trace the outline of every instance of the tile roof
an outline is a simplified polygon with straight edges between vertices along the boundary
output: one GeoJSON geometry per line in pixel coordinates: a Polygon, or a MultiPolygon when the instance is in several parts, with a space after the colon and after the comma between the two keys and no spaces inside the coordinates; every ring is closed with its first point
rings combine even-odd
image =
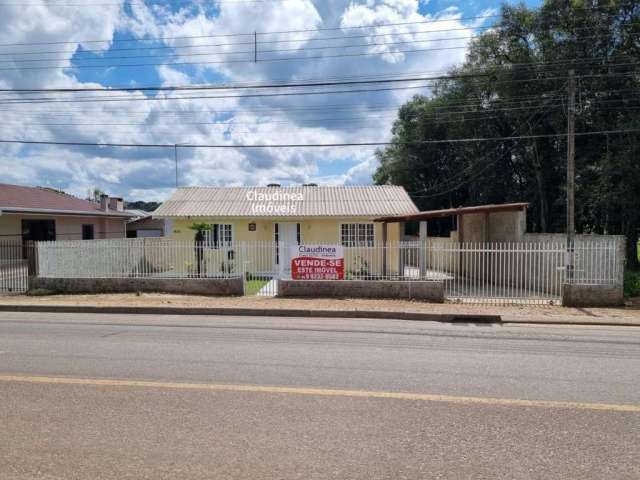
{"type": "Polygon", "coordinates": [[[22,186],[0,183],[0,211],[4,210],[9,211],[42,211],[53,212],[58,211],[62,213],[88,213],[98,215],[129,216],[131,215],[114,210],[110,210],[106,212],[101,209],[99,203],[88,200],[81,199],[62,192],[47,188],[22,186]]]}
{"type": "Polygon", "coordinates": [[[295,186],[293,187],[196,187],[180,188],[153,213],[153,217],[182,217],[186,216],[203,217],[371,217],[417,213],[418,209],[403,188],[398,186],[295,186]]]}

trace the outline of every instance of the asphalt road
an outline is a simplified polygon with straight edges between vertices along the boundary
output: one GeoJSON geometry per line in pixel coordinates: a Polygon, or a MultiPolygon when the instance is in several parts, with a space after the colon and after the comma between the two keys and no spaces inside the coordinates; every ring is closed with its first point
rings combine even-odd
{"type": "Polygon", "coordinates": [[[0,313],[0,479],[189,479],[193,478],[250,479],[387,479],[465,478],[546,479],[557,478],[640,479],[640,328],[450,325],[389,320],[87,315],[73,314],[0,313]]]}

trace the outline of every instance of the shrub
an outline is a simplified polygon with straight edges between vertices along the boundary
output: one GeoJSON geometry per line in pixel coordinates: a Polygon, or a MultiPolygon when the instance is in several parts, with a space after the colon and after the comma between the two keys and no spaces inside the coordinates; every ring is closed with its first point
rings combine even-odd
{"type": "Polygon", "coordinates": [[[624,278],[624,295],[627,297],[635,297],[640,296],[640,272],[636,271],[626,271],[624,278]]]}
{"type": "Polygon", "coordinates": [[[32,296],[48,296],[57,294],[57,292],[56,291],[42,288],[38,288],[36,289],[32,289],[27,292],[27,295],[32,296]]]}

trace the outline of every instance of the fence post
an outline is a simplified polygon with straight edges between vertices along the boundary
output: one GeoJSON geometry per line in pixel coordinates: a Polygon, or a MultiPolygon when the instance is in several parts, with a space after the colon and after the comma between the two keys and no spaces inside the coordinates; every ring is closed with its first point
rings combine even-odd
{"type": "Polygon", "coordinates": [[[419,252],[419,275],[422,280],[426,277],[427,269],[427,234],[428,236],[427,227],[427,222],[422,220],[419,224],[419,246],[418,244],[419,252]]]}
{"type": "Polygon", "coordinates": [[[626,252],[627,254],[626,244],[627,240],[625,236],[620,236],[615,243],[614,249],[616,265],[615,264],[616,271],[615,273],[617,278],[616,283],[621,288],[623,288],[624,282],[624,275],[626,264],[626,252]]]}
{"type": "Polygon", "coordinates": [[[383,221],[382,226],[382,274],[386,279],[387,273],[387,223],[383,221]]]}

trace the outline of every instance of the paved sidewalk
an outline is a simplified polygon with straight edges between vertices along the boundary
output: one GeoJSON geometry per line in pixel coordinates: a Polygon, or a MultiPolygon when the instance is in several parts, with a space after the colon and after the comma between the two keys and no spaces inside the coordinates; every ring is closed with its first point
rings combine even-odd
{"type": "Polygon", "coordinates": [[[0,308],[27,306],[108,307],[149,307],[166,309],[169,314],[174,308],[177,313],[181,308],[214,309],[228,310],[233,309],[261,311],[262,315],[270,313],[277,315],[287,310],[305,311],[311,315],[315,312],[343,312],[346,316],[373,312],[378,315],[388,313],[388,318],[401,318],[401,314],[423,314],[443,317],[481,315],[501,316],[503,322],[518,323],[640,325],[640,299],[636,299],[632,306],[624,308],[568,308],[556,306],[502,306],[482,305],[436,304],[417,301],[399,300],[353,299],[299,299],[252,297],[211,297],[165,294],[101,294],[97,295],[59,295],[35,297],[25,296],[0,296],[0,308]]]}

